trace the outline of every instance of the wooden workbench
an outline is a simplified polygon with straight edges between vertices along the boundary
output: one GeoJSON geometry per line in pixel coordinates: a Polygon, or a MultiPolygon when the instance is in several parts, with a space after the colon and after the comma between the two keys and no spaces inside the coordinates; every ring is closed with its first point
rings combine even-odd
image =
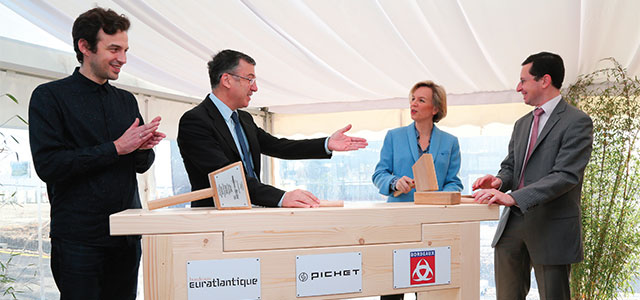
{"type": "Polygon", "coordinates": [[[344,299],[398,293],[418,292],[418,299],[479,299],[480,241],[479,221],[498,220],[499,207],[473,204],[446,205],[416,205],[412,203],[372,203],[349,203],[344,207],[333,207],[309,209],[274,208],[255,208],[248,210],[218,210],[207,208],[164,209],[153,211],[131,209],[110,216],[111,235],[143,235],[143,258],[145,299],[187,299],[187,261],[260,258],[260,287],[261,299],[344,299]],[[362,292],[306,297],[296,297],[296,257],[303,255],[338,253],[357,252],[362,255],[362,292]],[[428,247],[451,247],[451,284],[393,289],[393,250],[428,247]]]}

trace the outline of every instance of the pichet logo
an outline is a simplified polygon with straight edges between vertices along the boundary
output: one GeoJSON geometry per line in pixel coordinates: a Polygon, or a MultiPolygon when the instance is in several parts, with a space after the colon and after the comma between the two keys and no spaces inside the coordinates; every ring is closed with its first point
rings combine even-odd
{"type": "Polygon", "coordinates": [[[314,281],[313,280],[341,277],[357,276],[360,272],[360,269],[345,269],[343,270],[335,270],[315,271],[310,273],[310,275],[306,272],[299,273],[298,278],[301,282],[305,282],[308,280],[314,281]]]}
{"type": "Polygon", "coordinates": [[[410,285],[418,285],[431,283],[435,283],[435,250],[427,250],[425,251],[416,251],[410,252],[410,266],[411,277],[410,285]]]}

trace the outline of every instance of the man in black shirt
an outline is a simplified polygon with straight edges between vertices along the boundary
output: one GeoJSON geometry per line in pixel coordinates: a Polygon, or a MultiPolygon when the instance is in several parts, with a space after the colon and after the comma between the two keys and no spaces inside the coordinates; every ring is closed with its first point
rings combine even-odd
{"type": "Polygon", "coordinates": [[[117,79],[121,68],[125,63],[128,46],[127,30],[130,24],[127,18],[110,10],[95,8],[82,14],[75,20],[72,32],[76,54],[81,66],[69,77],[38,86],[33,92],[29,107],[29,135],[34,164],[38,176],[46,183],[51,207],[51,269],[62,299],[136,299],[137,279],[141,252],[139,236],[113,237],[109,234],[109,215],[130,208],[140,208],[137,186],[136,174],[147,171],[155,159],[153,149],[166,135],[157,131],[160,120],[158,116],[148,124],[144,124],[135,98],[131,93],[111,86],[108,81],[117,79]]]}

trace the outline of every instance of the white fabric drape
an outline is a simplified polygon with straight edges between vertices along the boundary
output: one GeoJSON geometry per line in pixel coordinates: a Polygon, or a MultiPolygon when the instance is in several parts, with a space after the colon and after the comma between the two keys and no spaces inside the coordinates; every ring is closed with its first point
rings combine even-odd
{"type": "Polygon", "coordinates": [[[514,101],[513,91],[519,76],[520,64],[529,54],[545,50],[558,53],[566,60],[566,85],[574,81],[578,74],[594,70],[601,58],[614,57],[634,75],[640,74],[640,1],[630,0],[608,1],[592,0],[542,1],[410,0],[325,0],[321,1],[279,0],[272,1],[244,0],[207,1],[191,0],[174,1],[130,0],[0,0],[6,6],[65,42],[71,43],[71,24],[77,16],[96,4],[126,15],[131,19],[129,60],[125,72],[200,100],[209,90],[206,62],[217,51],[228,48],[240,50],[256,58],[259,91],[254,96],[250,106],[257,107],[267,106],[275,113],[281,106],[285,112],[298,105],[309,105],[314,112],[340,111],[344,102],[360,110],[371,109],[395,99],[404,99],[410,87],[419,80],[430,79],[442,84],[451,96],[450,105],[469,104],[475,96],[484,95],[481,103],[510,103],[514,101]]]}

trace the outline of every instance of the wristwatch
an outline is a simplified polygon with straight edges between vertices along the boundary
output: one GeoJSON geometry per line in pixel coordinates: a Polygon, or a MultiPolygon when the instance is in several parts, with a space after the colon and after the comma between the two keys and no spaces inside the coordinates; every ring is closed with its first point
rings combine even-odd
{"type": "Polygon", "coordinates": [[[390,191],[394,192],[397,191],[396,186],[396,184],[399,179],[399,177],[395,177],[390,183],[390,191]]]}

